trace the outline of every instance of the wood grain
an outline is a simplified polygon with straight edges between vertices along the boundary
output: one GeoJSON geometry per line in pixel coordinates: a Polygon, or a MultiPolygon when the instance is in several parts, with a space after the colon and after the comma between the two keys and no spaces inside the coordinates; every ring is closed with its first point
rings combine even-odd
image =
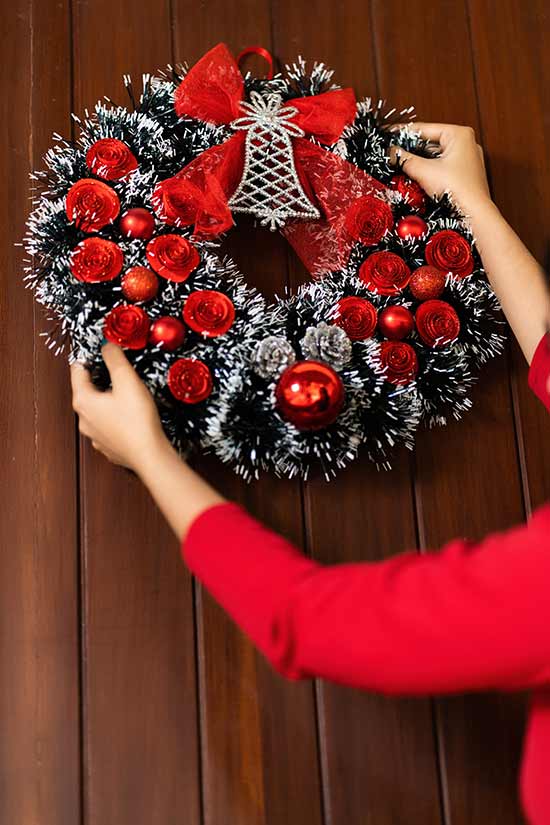
{"type": "MultiPolygon", "coordinates": [[[[199,760],[194,629],[191,579],[182,565],[176,540],[136,478],[109,464],[83,441],[81,472],[82,503],[84,676],[84,784],[86,821],[89,825],[152,823],[199,823],[200,813],[199,760]]],[[[130,72],[139,91],[142,72],[156,71],[171,61],[171,24],[167,2],[140,2],[96,0],[76,3],[74,8],[75,106],[78,113],[104,95],[124,104],[122,74],[130,72]]]]}
{"type": "Polygon", "coordinates": [[[1,205],[2,222],[0,284],[1,337],[0,342],[0,369],[2,389],[0,400],[0,496],[2,512],[0,526],[0,822],[51,825],[74,825],[80,817],[79,694],[76,483],[74,420],[69,400],[68,371],[63,358],[54,359],[37,334],[46,327],[42,313],[22,283],[23,250],[13,245],[21,239],[30,201],[29,171],[37,165],[50,142],[52,131],[69,125],[70,69],[68,10],[64,1],[47,10],[37,2],[17,1],[3,9],[3,56],[6,64],[0,80],[2,180],[6,183],[1,205]],[[58,61],[52,63],[50,49],[58,53],[58,61]]]}

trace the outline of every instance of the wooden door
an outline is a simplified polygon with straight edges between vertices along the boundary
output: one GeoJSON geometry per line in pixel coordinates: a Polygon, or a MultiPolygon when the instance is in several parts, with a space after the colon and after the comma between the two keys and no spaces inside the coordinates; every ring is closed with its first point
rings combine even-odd
{"type": "MultiPolygon", "coordinates": [[[[545,113],[550,90],[549,15],[543,0],[477,0],[305,2],[301,0],[139,0],[14,0],[3,7],[2,154],[3,165],[0,372],[1,471],[0,581],[0,825],[437,825],[513,825],[521,821],[515,787],[526,699],[521,696],[476,696],[414,700],[387,699],[321,682],[288,683],[276,675],[185,570],[174,538],[137,480],[103,460],[78,436],[71,408],[67,365],[47,352],[38,334],[47,324],[21,283],[22,249],[13,245],[20,238],[29,204],[28,171],[38,165],[53,132],[71,133],[70,110],[80,113],[104,95],[123,103],[122,73],[152,72],[170,62],[195,59],[222,39],[235,51],[252,44],[265,45],[284,64],[300,55],[325,61],[360,95],[383,96],[400,108],[414,102],[421,118],[472,124],[486,148],[495,199],[540,261],[547,257],[550,155],[545,113]]],[[[522,520],[550,494],[550,446],[548,418],[526,388],[526,368],[514,344],[488,368],[474,394],[475,409],[463,422],[421,435],[415,454],[399,453],[392,473],[379,473],[363,461],[354,464],[329,486],[319,477],[305,484],[265,479],[248,487],[216,462],[197,459],[197,465],[229,495],[324,562],[380,559],[412,546],[424,552],[459,534],[474,538],[522,520]]],[[[231,235],[227,245],[250,281],[270,294],[304,281],[306,274],[283,241],[260,229],[231,235]]]]}

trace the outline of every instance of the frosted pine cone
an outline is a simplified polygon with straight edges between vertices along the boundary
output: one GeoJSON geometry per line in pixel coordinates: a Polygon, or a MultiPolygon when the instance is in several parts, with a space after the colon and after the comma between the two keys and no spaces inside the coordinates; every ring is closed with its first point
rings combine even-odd
{"type": "Polygon", "coordinates": [[[254,353],[253,360],[254,371],[264,379],[276,377],[287,367],[296,360],[296,355],[292,346],[283,336],[268,336],[260,341],[254,353]]]}
{"type": "Polygon", "coordinates": [[[299,344],[305,357],[326,362],[331,365],[334,369],[339,370],[350,360],[352,352],[351,342],[346,333],[342,328],[336,325],[330,325],[322,321],[315,327],[308,327],[305,335],[299,344]]]}

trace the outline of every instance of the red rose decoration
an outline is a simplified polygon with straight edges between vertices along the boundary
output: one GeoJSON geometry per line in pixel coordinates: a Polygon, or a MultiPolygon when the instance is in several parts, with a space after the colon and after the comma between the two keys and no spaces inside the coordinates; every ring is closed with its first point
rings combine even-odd
{"type": "Polygon", "coordinates": [[[418,183],[405,175],[396,175],[389,181],[389,187],[394,190],[400,193],[403,197],[407,196],[407,202],[409,206],[420,211],[424,210],[426,199],[425,193],[418,183]]]}
{"type": "Polygon", "coordinates": [[[458,337],[460,330],[460,320],[454,308],[445,301],[435,299],[426,301],[419,306],[415,316],[417,331],[423,341],[427,346],[434,347],[444,346],[458,337]]]}
{"type": "Polygon", "coordinates": [[[354,241],[358,241],[367,246],[377,244],[387,231],[391,230],[394,224],[392,210],[387,203],[373,196],[367,195],[354,201],[345,216],[344,227],[347,233],[354,241]]]}
{"type": "Polygon", "coordinates": [[[123,142],[114,138],[104,138],[95,142],[88,150],[86,154],[86,163],[89,169],[96,175],[106,180],[113,180],[123,178],[138,167],[138,162],[128,146],[123,142]]]}
{"type": "Polygon", "coordinates": [[[461,235],[457,232],[452,230],[443,230],[434,234],[426,245],[425,254],[427,263],[447,273],[449,271],[459,278],[465,278],[473,272],[474,262],[470,243],[461,235]]]}
{"type": "Polygon", "coordinates": [[[167,382],[170,391],[175,398],[182,402],[192,404],[200,402],[210,395],[213,384],[211,372],[206,364],[198,359],[188,358],[181,358],[172,364],[168,372],[167,382]]]}
{"type": "Polygon", "coordinates": [[[83,240],[72,251],[70,259],[70,269],[73,276],[79,281],[89,283],[96,283],[111,280],[119,275],[122,269],[124,257],[121,249],[116,243],[99,237],[91,237],[83,240]]]}
{"type": "Polygon", "coordinates": [[[110,341],[122,347],[130,349],[141,349],[146,346],[148,339],[150,324],[149,316],[142,308],[131,304],[125,304],[114,307],[106,317],[104,323],[104,336],[110,341]]]}
{"type": "Polygon", "coordinates": [[[382,295],[396,295],[408,285],[411,275],[410,269],[402,258],[397,254],[386,251],[372,253],[360,267],[359,277],[369,289],[382,295]]]}
{"type": "Polygon", "coordinates": [[[353,296],[350,296],[340,299],[337,305],[337,313],[334,318],[334,323],[344,329],[350,339],[355,340],[362,340],[371,337],[376,328],[377,322],[377,311],[371,302],[364,298],[353,296]]]}
{"type": "Polygon", "coordinates": [[[176,234],[164,234],[152,239],[147,246],[146,253],[149,264],[159,275],[171,281],[178,282],[184,282],[200,262],[200,257],[196,248],[185,238],[176,234]]]}
{"type": "Polygon", "coordinates": [[[412,346],[406,343],[399,341],[384,341],[380,347],[380,358],[382,365],[386,368],[385,379],[391,383],[397,385],[405,385],[411,383],[415,378],[418,372],[418,361],[416,353],[412,346]]]}
{"type": "Polygon", "coordinates": [[[235,316],[234,306],[230,298],[223,293],[213,290],[200,290],[191,293],[185,303],[183,310],[183,319],[189,328],[208,337],[215,337],[223,334],[232,326],[235,316]]]}
{"type": "Polygon", "coordinates": [[[66,195],[66,213],[70,221],[74,221],[79,229],[85,232],[94,232],[114,221],[120,210],[120,203],[117,193],[108,185],[100,181],[93,179],[84,178],[73,184],[66,195]]]}

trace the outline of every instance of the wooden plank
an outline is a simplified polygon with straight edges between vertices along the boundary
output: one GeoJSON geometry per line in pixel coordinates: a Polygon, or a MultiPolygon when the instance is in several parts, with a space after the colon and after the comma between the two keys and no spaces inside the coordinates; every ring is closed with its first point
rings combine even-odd
{"type": "MultiPolygon", "coordinates": [[[[294,684],[285,681],[275,674],[209,597],[198,588],[198,610],[200,633],[200,662],[204,813],[206,825],[230,822],[236,825],[258,825],[262,823],[305,822],[315,825],[321,820],[313,694],[310,683],[294,684]]],[[[213,2],[196,8],[191,19],[188,14],[187,3],[175,1],[175,26],[176,59],[193,63],[210,47],[223,39],[235,55],[247,45],[256,44],[270,48],[269,3],[239,2],[213,2]]],[[[217,462],[197,459],[197,467],[230,498],[241,502],[256,516],[297,542],[301,541],[302,515],[299,484],[266,477],[248,486],[217,462]]],[[[248,282],[258,287],[268,297],[283,290],[286,280],[286,243],[278,236],[241,219],[224,245],[245,274],[248,282]]],[[[259,61],[252,61],[245,67],[263,75],[266,66],[259,61]]]]}
{"type": "Polygon", "coordinates": [[[70,57],[67,3],[16,1],[3,10],[5,70],[2,75],[1,115],[2,179],[7,182],[6,196],[2,200],[0,303],[4,320],[0,361],[2,396],[0,403],[1,445],[0,498],[3,504],[0,525],[0,705],[0,821],[7,823],[40,823],[44,825],[72,825],[80,821],[78,640],[78,615],[74,422],[70,401],[67,366],[63,358],[54,359],[37,334],[46,327],[43,310],[34,306],[32,295],[22,284],[23,251],[13,245],[21,238],[30,204],[28,172],[39,166],[53,130],[68,125],[70,57]]]}
{"type": "MultiPolygon", "coordinates": [[[[178,544],[138,480],[108,463],[83,442],[81,467],[83,551],[85,689],[85,815],[89,824],[136,825],[140,823],[199,823],[200,809],[192,584],[180,560],[178,544]]],[[[134,3],[97,0],[93,3],[77,2],[74,7],[75,105],[79,113],[104,95],[125,104],[122,73],[131,73],[139,90],[142,72],[153,72],[171,62],[171,27],[168,1],[134,3]]]]}
{"type": "MultiPolygon", "coordinates": [[[[550,206],[550,195],[545,182],[550,171],[549,143],[547,133],[547,109],[550,84],[550,62],[546,47],[550,26],[547,4],[539,0],[526,4],[519,4],[508,1],[501,6],[495,20],[494,9],[490,3],[480,0],[471,4],[470,13],[478,92],[481,103],[480,111],[483,140],[489,152],[490,168],[494,197],[501,210],[539,261],[547,270],[550,262],[547,242],[547,217],[550,206]],[[514,50],[514,61],[506,59],[505,47],[511,43],[514,50]]],[[[514,346],[514,386],[521,418],[522,458],[525,464],[525,481],[527,502],[529,511],[550,498],[550,447],[548,414],[527,387],[527,365],[518,347],[514,346]]]]}
{"type": "MultiPolygon", "coordinates": [[[[430,701],[391,700],[320,681],[318,688],[321,719],[324,791],[327,820],[335,825],[357,823],[439,823],[439,807],[436,759],[430,701]]],[[[382,559],[399,550],[416,545],[416,540],[409,457],[404,450],[396,458],[392,473],[377,472],[363,457],[329,485],[322,479],[316,478],[306,485],[308,541],[312,554],[323,563],[382,559]]],[[[376,74],[371,45],[372,39],[368,12],[361,3],[348,2],[345,13],[334,14],[334,6],[328,2],[317,4],[316,13],[323,25],[311,26],[311,8],[289,2],[278,3],[274,29],[277,52],[285,62],[293,61],[299,52],[309,61],[323,61],[335,70],[335,82],[352,85],[358,95],[377,96],[376,74]]],[[[294,286],[307,279],[307,273],[292,255],[292,282],[294,286]]]]}
{"type": "MultiPolygon", "coordinates": [[[[417,490],[421,534],[424,547],[436,548],[456,535],[467,535],[474,539],[523,519],[522,494],[516,456],[514,424],[505,358],[500,358],[486,368],[473,395],[474,409],[461,423],[453,423],[444,429],[422,432],[417,445],[417,490]]],[[[421,119],[464,123],[479,127],[466,10],[463,4],[431,3],[429,16],[420,2],[407,3],[374,1],[373,8],[381,92],[398,105],[413,101],[421,119]],[[405,31],[407,47],[402,45],[405,31]]],[[[440,733],[444,756],[447,812],[455,825],[517,822],[518,812],[516,794],[517,747],[521,731],[521,709],[516,698],[470,697],[438,702],[440,733]]]]}

